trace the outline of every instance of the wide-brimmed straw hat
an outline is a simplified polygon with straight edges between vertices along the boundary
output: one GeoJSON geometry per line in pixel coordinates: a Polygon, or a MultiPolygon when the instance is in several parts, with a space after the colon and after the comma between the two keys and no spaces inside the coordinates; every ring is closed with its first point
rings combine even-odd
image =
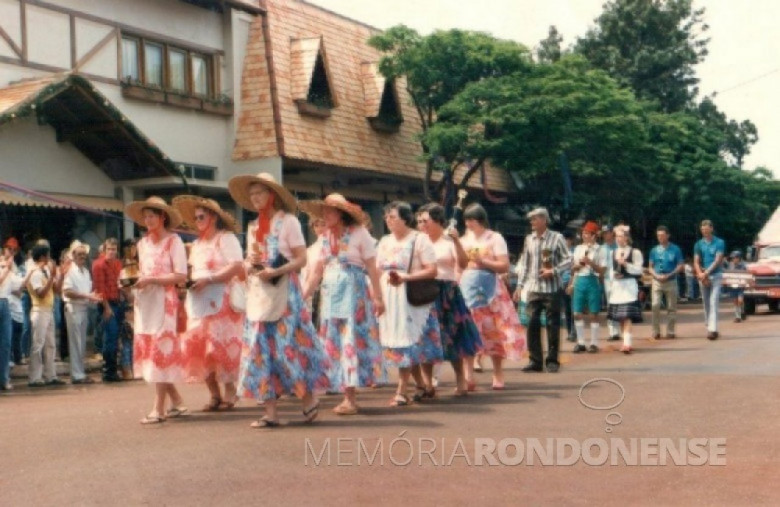
{"type": "Polygon", "coordinates": [[[229,192],[235,201],[244,208],[251,211],[257,212],[249,197],[249,190],[251,185],[257,183],[265,186],[275,194],[281,201],[282,206],[284,210],[291,213],[295,213],[297,206],[297,200],[290,192],[277,182],[273,175],[265,172],[262,172],[256,175],[241,175],[232,177],[228,183],[229,192]]]}
{"type": "Polygon", "coordinates": [[[320,218],[323,216],[323,207],[330,207],[335,208],[348,214],[358,223],[365,226],[370,221],[370,217],[365,213],[359,205],[349,202],[343,195],[336,193],[331,193],[323,200],[312,200],[300,202],[299,206],[303,211],[312,216],[320,218]]]}
{"type": "Polygon", "coordinates": [[[157,196],[152,196],[143,201],[134,201],[125,207],[125,214],[131,218],[134,222],[143,227],[145,226],[143,219],[143,209],[154,209],[162,211],[169,217],[168,229],[177,228],[182,222],[182,217],[177,209],[169,205],[161,198],[157,196]]]}
{"type": "Polygon", "coordinates": [[[201,208],[209,210],[215,213],[222,221],[227,229],[233,232],[238,232],[236,219],[230,213],[222,209],[218,202],[212,199],[191,195],[176,196],[172,201],[172,205],[181,213],[184,223],[192,229],[196,229],[195,222],[196,209],[201,208]]]}
{"type": "Polygon", "coordinates": [[[583,225],[582,230],[584,232],[588,232],[594,234],[598,234],[600,230],[600,229],[597,223],[593,221],[588,221],[583,225]]]}

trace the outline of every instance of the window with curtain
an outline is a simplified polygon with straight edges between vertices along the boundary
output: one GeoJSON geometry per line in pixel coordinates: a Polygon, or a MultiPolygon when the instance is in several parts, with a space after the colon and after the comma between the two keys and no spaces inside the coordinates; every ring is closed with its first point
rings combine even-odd
{"type": "Polygon", "coordinates": [[[207,58],[201,55],[192,55],[191,59],[192,67],[192,78],[193,88],[192,92],[197,95],[209,96],[209,67],[207,58]]]}
{"type": "Polygon", "coordinates": [[[170,49],[168,53],[169,86],[171,90],[183,92],[187,90],[186,69],[186,53],[182,51],[174,49],[170,49]]]}
{"type": "Polygon", "coordinates": [[[127,38],[122,38],[122,74],[119,79],[128,79],[132,81],[138,81],[140,78],[139,53],[139,42],[137,39],[127,38]]]}
{"type": "Polygon", "coordinates": [[[145,82],[148,85],[163,87],[163,50],[161,45],[145,42],[144,47],[144,60],[145,82]]]}

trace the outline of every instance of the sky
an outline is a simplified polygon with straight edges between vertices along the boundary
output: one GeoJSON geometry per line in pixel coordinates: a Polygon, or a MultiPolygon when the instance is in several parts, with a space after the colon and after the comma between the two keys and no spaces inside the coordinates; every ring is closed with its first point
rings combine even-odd
{"type": "MultiPolygon", "coordinates": [[[[780,178],[780,97],[776,90],[780,88],[780,36],[774,26],[780,18],[780,3],[776,0],[696,0],[695,7],[705,7],[704,21],[709,25],[709,55],[697,68],[701,97],[716,92],[715,102],[728,117],[740,121],[748,119],[758,126],[759,140],[743,165],[747,169],[764,166],[772,170],[776,178],[780,178]]],[[[550,25],[555,25],[564,38],[563,46],[568,47],[584,34],[601,12],[604,0],[482,0],[477,2],[461,0],[306,0],[312,3],[381,29],[403,23],[423,34],[439,29],[457,28],[489,32],[497,37],[519,41],[532,49],[546,36],[550,25]]]]}

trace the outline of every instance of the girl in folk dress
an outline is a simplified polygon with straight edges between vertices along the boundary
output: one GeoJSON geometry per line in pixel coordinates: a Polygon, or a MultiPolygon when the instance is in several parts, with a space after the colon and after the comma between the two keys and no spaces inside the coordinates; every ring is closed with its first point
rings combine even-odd
{"type": "Polygon", "coordinates": [[[186,282],[187,262],[184,245],[179,236],[169,231],[182,222],[179,212],[159,197],[151,197],[146,200],[133,202],[126,208],[126,214],[137,223],[147,229],[147,233],[138,243],[139,266],[140,276],[134,285],[135,295],[134,350],[133,357],[135,374],[156,385],[156,394],[153,409],[140,423],[151,424],[163,422],[166,417],[177,417],[188,410],[182,406],[182,398],[173,383],[183,380],[182,360],[179,336],[177,332],[177,318],[180,311],[176,285],[186,282]],[[166,398],[170,398],[172,407],[165,413],[166,398]]]}
{"type": "Polygon", "coordinates": [[[189,262],[192,269],[192,277],[185,301],[187,312],[187,331],[182,337],[182,344],[185,372],[188,378],[205,379],[211,398],[203,411],[215,411],[221,409],[232,409],[236,401],[236,383],[238,379],[243,332],[244,314],[231,306],[230,296],[231,284],[236,276],[243,273],[243,257],[240,244],[234,232],[236,225],[232,216],[221,208],[215,200],[194,196],[180,196],[173,199],[173,204],[181,213],[185,223],[198,233],[199,237],[191,245],[189,262]],[[219,383],[224,384],[224,396],[220,389],[219,383]]]}
{"type": "MultiPolygon", "coordinates": [[[[505,240],[499,233],[490,230],[486,212],[479,204],[472,204],[463,212],[467,231],[461,242],[470,259],[461,279],[461,289],[482,337],[485,354],[491,357],[493,364],[493,390],[501,390],[505,387],[502,366],[503,359],[507,358],[515,360],[519,359],[525,345],[525,331],[521,325],[505,284],[500,280],[499,275],[507,272],[509,268],[508,248],[505,240]]],[[[467,372],[470,391],[475,385],[470,368],[467,372]]]]}
{"type": "MultiPolygon", "coordinates": [[[[390,406],[404,406],[411,403],[406,393],[413,366],[438,362],[443,359],[439,324],[434,304],[414,306],[407,301],[406,283],[410,281],[432,279],[436,277],[436,259],[434,249],[427,235],[414,231],[415,218],[410,205],[404,202],[392,202],[385,209],[385,222],[391,233],[382,238],[377,247],[377,266],[382,273],[380,278],[381,292],[386,308],[379,320],[381,342],[384,348],[385,362],[388,367],[397,367],[399,371],[399,380],[396,394],[390,406]]],[[[432,383],[432,367],[425,367],[421,376],[418,370],[416,380],[423,392],[431,395],[435,392],[432,383]]]]}
{"type": "Polygon", "coordinates": [[[322,281],[320,304],[320,317],[319,336],[322,341],[330,363],[329,374],[331,388],[342,390],[346,393],[343,402],[333,409],[337,415],[354,415],[359,411],[356,402],[356,388],[376,385],[381,380],[381,349],[376,315],[381,315],[384,309],[375,261],[376,253],[373,239],[364,225],[368,219],[358,205],[349,202],[339,194],[331,194],[322,201],[312,201],[301,203],[301,208],[314,216],[323,216],[328,230],[321,236],[321,252],[311,269],[311,275],[306,286],[305,295],[311,294],[322,281]],[[369,279],[375,296],[372,301],[369,289],[369,279]]]}
{"type": "Polygon", "coordinates": [[[640,250],[631,247],[631,240],[628,226],[616,226],[614,229],[617,247],[611,256],[608,265],[609,275],[608,279],[610,284],[608,313],[607,318],[619,323],[623,340],[623,344],[620,350],[626,354],[633,352],[631,328],[633,323],[638,323],[642,322],[641,310],[639,306],[637,278],[641,276],[643,271],[643,256],[640,250]]]}
{"type": "Polygon", "coordinates": [[[440,286],[440,293],[435,303],[440,325],[444,357],[451,362],[456,376],[456,396],[466,395],[467,384],[464,372],[464,363],[473,361],[475,356],[482,344],[478,330],[463,297],[457,282],[457,272],[467,267],[468,257],[461,244],[457,232],[454,228],[445,230],[446,223],[443,207],[435,203],[431,203],[422,207],[418,222],[422,221],[423,229],[432,241],[436,255],[437,276],[440,286]]]}
{"type": "Polygon", "coordinates": [[[312,322],[311,314],[303,299],[297,272],[306,264],[306,248],[300,223],[294,214],[297,204],[296,199],[269,174],[261,173],[256,176],[247,175],[234,177],[229,182],[229,190],[234,199],[244,208],[258,212],[258,219],[248,225],[246,267],[248,272],[247,313],[239,381],[239,392],[248,397],[258,398],[264,402],[265,416],[251,425],[256,428],[273,428],[279,426],[277,410],[277,398],[285,393],[294,394],[302,399],[303,414],[307,422],[312,422],[318,415],[319,402],[312,396],[315,388],[327,389],[328,385],[325,357],[312,322]]]}

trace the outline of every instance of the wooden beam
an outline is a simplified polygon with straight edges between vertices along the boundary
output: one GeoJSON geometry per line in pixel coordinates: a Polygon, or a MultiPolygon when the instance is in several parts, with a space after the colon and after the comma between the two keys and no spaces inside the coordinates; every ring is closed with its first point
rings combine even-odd
{"type": "MultiPolygon", "coordinates": [[[[54,66],[25,61],[20,58],[14,58],[0,55],[0,63],[5,63],[15,65],[22,67],[54,73],[66,72],[70,69],[61,67],[54,66]]],[[[109,78],[88,73],[79,72],[79,75],[83,76],[92,81],[115,85],[119,85],[120,81],[115,78],[109,78]]]]}
{"type": "Polygon", "coordinates": [[[6,31],[0,26],[0,38],[4,39],[15,53],[21,58],[23,56],[23,52],[22,48],[17,45],[6,31]]]}
{"type": "Polygon", "coordinates": [[[28,58],[27,22],[26,17],[26,0],[20,0],[20,18],[22,43],[21,45],[22,53],[20,57],[23,62],[27,62],[28,58]]]}
{"type": "Polygon", "coordinates": [[[75,69],[77,65],[77,55],[76,34],[75,17],[72,13],[70,16],[69,14],[70,36],[70,49],[71,69],[75,69]]]}
{"type": "Polygon", "coordinates": [[[119,32],[118,28],[115,27],[102,39],[85,54],[76,64],[73,69],[77,71],[99,52],[101,50],[112,40],[118,36],[119,32]]]}

